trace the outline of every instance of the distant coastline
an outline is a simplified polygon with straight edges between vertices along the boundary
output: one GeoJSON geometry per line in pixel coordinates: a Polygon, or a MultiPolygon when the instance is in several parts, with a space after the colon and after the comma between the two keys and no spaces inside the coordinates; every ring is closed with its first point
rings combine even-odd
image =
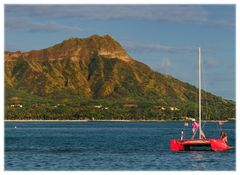
{"type": "MultiPolygon", "coordinates": [[[[4,120],[4,122],[191,122],[193,121],[185,120],[4,120]]],[[[225,122],[234,121],[236,120],[202,120],[202,122],[225,122]]]]}

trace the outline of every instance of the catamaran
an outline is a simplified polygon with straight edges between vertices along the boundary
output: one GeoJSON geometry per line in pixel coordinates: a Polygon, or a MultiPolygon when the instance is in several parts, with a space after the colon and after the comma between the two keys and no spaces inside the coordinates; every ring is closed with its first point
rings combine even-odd
{"type": "Polygon", "coordinates": [[[195,126],[192,138],[187,139],[183,139],[182,135],[180,139],[174,139],[170,140],[170,147],[171,151],[189,151],[196,150],[196,148],[204,148],[200,150],[205,150],[221,151],[225,151],[230,149],[231,147],[227,145],[227,143],[222,139],[206,138],[202,129],[201,114],[202,111],[201,106],[201,48],[198,48],[198,63],[199,73],[198,71],[199,77],[198,76],[199,82],[198,80],[199,88],[199,93],[198,91],[199,96],[198,100],[199,108],[198,116],[199,120],[198,124],[195,126]],[[199,137],[197,138],[195,138],[195,136],[197,132],[199,133],[199,137]]]}

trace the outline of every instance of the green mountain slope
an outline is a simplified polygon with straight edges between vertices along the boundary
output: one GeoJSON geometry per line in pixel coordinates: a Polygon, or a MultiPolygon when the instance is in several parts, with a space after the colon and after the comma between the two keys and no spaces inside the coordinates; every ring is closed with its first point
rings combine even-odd
{"type": "MultiPolygon", "coordinates": [[[[196,87],[167,75],[155,72],[146,65],[135,60],[128,54],[118,42],[108,35],[101,36],[93,35],[87,38],[73,38],[66,40],[61,43],[45,49],[27,52],[5,52],[5,81],[6,105],[10,105],[13,103],[25,103],[29,105],[40,103],[46,104],[59,103],[77,104],[88,100],[104,100],[112,103],[117,102],[127,103],[131,102],[138,103],[154,103],[154,105],[183,106],[185,105],[196,106],[197,91],[196,87]]],[[[234,102],[217,97],[204,91],[203,96],[208,103],[218,108],[224,106],[228,106],[224,113],[226,116],[226,110],[234,110],[234,102]]]]}

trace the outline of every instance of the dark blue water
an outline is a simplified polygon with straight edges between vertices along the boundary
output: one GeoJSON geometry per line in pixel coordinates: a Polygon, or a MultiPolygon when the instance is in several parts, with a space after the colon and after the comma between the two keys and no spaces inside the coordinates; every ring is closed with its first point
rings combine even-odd
{"type": "MultiPolygon", "coordinates": [[[[171,152],[169,148],[169,140],[175,138],[179,138],[181,130],[184,130],[185,137],[191,137],[191,127],[184,127],[182,122],[28,122],[24,123],[14,122],[7,122],[5,125],[5,170],[235,170],[235,149],[224,152],[203,151],[185,152],[171,152]]],[[[235,147],[235,123],[228,123],[224,124],[221,128],[215,123],[207,123],[204,127],[207,137],[219,137],[220,128],[228,133],[229,144],[235,147]]]]}

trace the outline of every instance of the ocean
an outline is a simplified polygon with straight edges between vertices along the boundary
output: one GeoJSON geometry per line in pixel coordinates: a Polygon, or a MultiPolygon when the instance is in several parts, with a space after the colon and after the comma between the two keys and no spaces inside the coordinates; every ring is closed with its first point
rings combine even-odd
{"type": "Polygon", "coordinates": [[[179,139],[181,131],[184,131],[184,137],[187,138],[191,137],[191,121],[188,127],[184,126],[184,122],[5,122],[4,165],[5,171],[14,170],[69,170],[67,171],[76,170],[82,171],[87,170],[124,170],[133,171],[137,170],[148,171],[197,170],[205,171],[210,170],[220,171],[223,170],[236,170],[235,135],[235,122],[228,122],[220,126],[215,122],[203,123],[204,130],[207,137],[218,138],[221,130],[227,132],[229,144],[235,148],[225,152],[202,151],[182,152],[170,152],[169,139],[179,139]]]}

